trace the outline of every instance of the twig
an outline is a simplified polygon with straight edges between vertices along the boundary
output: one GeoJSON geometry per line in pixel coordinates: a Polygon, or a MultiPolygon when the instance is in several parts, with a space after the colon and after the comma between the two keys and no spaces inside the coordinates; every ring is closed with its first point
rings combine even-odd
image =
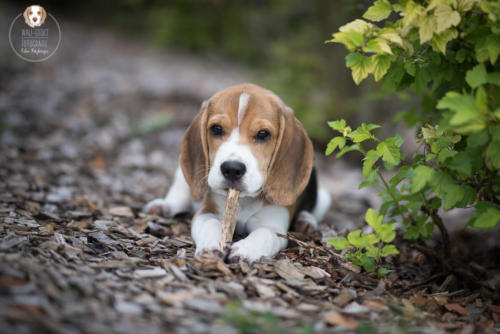
{"type": "Polygon", "coordinates": [[[275,233],[280,237],[295,242],[300,246],[317,250],[324,253],[331,255],[335,257],[339,260],[341,265],[345,268],[353,272],[358,273],[360,272],[360,268],[347,260],[341,255],[336,253],[329,249],[322,247],[317,246],[313,244],[300,240],[293,236],[289,234],[285,235],[279,233],[275,233]]]}
{"type": "Polygon", "coordinates": [[[225,206],[222,221],[221,239],[220,244],[221,250],[225,250],[226,246],[231,243],[233,236],[237,220],[238,210],[238,205],[239,191],[235,189],[231,188],[227,191],[225,206]]]}
{"type": "Polygon", "coordinates": [[[425,205],[422,206],[422,210],[428,215],[430,216],[435,225],[437,225],[441,233],[443,245],[443,249],[444,255],[447,259],[449,259],[451,255],[450,246],[450,241],[448,232],[441,218],[436,212],[436,210],[429,209],[428,207],[428,203],[424,195],[422,193],[422,196],[424,200],[425,205]]]}

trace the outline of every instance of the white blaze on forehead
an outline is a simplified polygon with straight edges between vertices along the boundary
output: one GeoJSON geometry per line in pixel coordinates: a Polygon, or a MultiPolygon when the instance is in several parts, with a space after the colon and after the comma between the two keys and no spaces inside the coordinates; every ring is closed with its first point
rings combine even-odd
{"type": "Polygon", "coordinates": [[[248,106],[248,102],[250,97],[247,93],[242,93],[239,98],[238,117],[238,125],[240,125],[248,106]]]}

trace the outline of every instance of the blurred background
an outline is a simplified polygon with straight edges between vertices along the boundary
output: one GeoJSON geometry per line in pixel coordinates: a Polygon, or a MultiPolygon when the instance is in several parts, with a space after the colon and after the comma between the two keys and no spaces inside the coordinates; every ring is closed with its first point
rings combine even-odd
{"type": "Polygon", "coordinates": [[[15,184],[29,180],[56,201],[69,201],[77,195],[85,196],[102,207],[115,204],[126,205],[138,210],[149,200],[165,195],[177,165],[179,147],[184,131],[199,110],[201,102],[225,87],[242,82],[252,82],[273,90],[292,108],[314,142],[317,152],[316,158],[321,184],[334,195],[336,215],[330,219],[350,228],[363,221],[362,216],[368,206],[378,207],[380,201],[374,189],[364,188],[355,192],[361,182],[361,156],[355,152],[337,160],[333,155],[325,158],[324,149],[334,134],[326,122],[344,117],[353,128],[362,122],[387,123],[377,133],[380,137],[393,136],[395,131],[412,136],[403,125],[394,125],[391,120],[398,111],[409,110],[409,96],[388,94],[371,79],[365,80],[359,87],[354,84],[344,59],[347,52],[342,45],[324,44],[340,26],[362,15],[372,2],[367,0],[272,0],[268,1],[190,0],[155,1],[137,0],[106,1],[94,0],[72,2],[48,0],[39,3],[60,23],[62,38],[57,52],[47,60],[36,63],[24,61],[14,54],[7,39],[10,24],[32,2],[24,1],[0,1],[0,61],[0,152],[5,159],[0,167],[0,175],[15,184]]]}
{"type": "MultiPolygon", "coordinates": [[[[345,117],[355,125],[361,122],[380,122],[390,118],[400,107],[393,102],[383,101],[373,88],[374,83],[367,80],[359,88],[354,85],[344,60],[346,50],[340,45],[324,43],[338,27],[362,15],[371,2],[367,0],[309,0],[234,1],[224,0],[187,0],[155,1],[137,0],[103,1],[94,0],[73,2],[52,0],[40,3],[61,22],[63,37],[61,49],[49,62],[56,63],[78,49],[80,53],[89,53],[84,48],[102,48],[116,43],[114,53],[108,56],[125,58],[123,52],[135,53],[129,49],[132,45],[143,50],[134,54],[146,62],[152,54],[146,56],[143,52],[153,50],[153,54],[158,57],[173,55],[198,59],[198,63],[210,62],[214,64],[239,68],[240,75],[227,71],[224,82],[252,81],[276,92],[296,113],[320,149],[330,139],[331,134],[325,122],[345,117]],[[96,38],[101,38],[106,34],[113,34],[112,41],[96,45],[96,38]]],[[[3,2],[4,24],[9,24],[9,18],[31,3],[16,2],[3,2]]],[[[40,66],[32,64],[22,64],[16,59],[6,63],[6,59],[16,57],[6,48],[2,63],[3,71],[11,71],[23,66],[30,68],[40,66]]],[[[179,95],[189,95],[189,93],[178,90],[179,95]]],[[[209,96],[193,96],[204,99],[209,96]]],[[[203,69],[211,65],[203,64],[203,69]]]]}

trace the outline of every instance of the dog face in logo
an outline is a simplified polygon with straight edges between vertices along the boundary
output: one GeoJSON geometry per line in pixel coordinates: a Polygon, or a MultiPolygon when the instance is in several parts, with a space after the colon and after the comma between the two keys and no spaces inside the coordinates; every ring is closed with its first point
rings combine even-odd
{"type": "Polygon", "coordinates": [[[47,14],[45,10],[42,6],[36,5],[32,5],[27,7],[23,14],[26,24],[32,28],[39,27],[43,24],[46,18],[47,14]]]}

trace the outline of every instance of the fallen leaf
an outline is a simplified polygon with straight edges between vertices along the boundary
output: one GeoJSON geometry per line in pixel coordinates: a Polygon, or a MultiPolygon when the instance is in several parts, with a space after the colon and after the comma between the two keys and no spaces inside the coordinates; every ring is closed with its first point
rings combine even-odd
{"type": "Polygon", "coordinates": [[[445,307],[448,311],[453,311],[460,314],[464,316],[469,316],[470,314],[469,310],[468,310],[459,304],[457,303],[449,303],[451,304],[446,304],[445,307]]]}
{"type": "Polygon", "coordinates": [[[381,301],[375,301],[367,300],[363,302],[363,305],[367,307],[372,311],[377,312],[384,312],[389,311],[389,307],[384,303],[381,301]]]}
{"type": "Polygon", "coordinates": [[[493,312],[498,313],[496,314],[500,314],[500,306],[496,305],[488,305],[487,307],[493,312]]]}
{"type": "Polygon", "coordinates": [[[340,294],[333,299],[333,303],[341,307],[342,307],[348,304],[353,298],[352,294],[345,292],[341,292],[340,294]]]}
{"type": "Polygon", "coordinates": [[[358,328],[359,324],[358,321],[335,312],[331,313],[325,314],[324,321],[327,323],[334,326],[342,326],[350,330],[354,330],[358,328]]]}
{"type": "Polygon", "coordinates": [[[448,297],[442,296],[435,296],[433,297],[436,302],[440,305],[443,306],[449,303],[449,301],[448,297]]]}

